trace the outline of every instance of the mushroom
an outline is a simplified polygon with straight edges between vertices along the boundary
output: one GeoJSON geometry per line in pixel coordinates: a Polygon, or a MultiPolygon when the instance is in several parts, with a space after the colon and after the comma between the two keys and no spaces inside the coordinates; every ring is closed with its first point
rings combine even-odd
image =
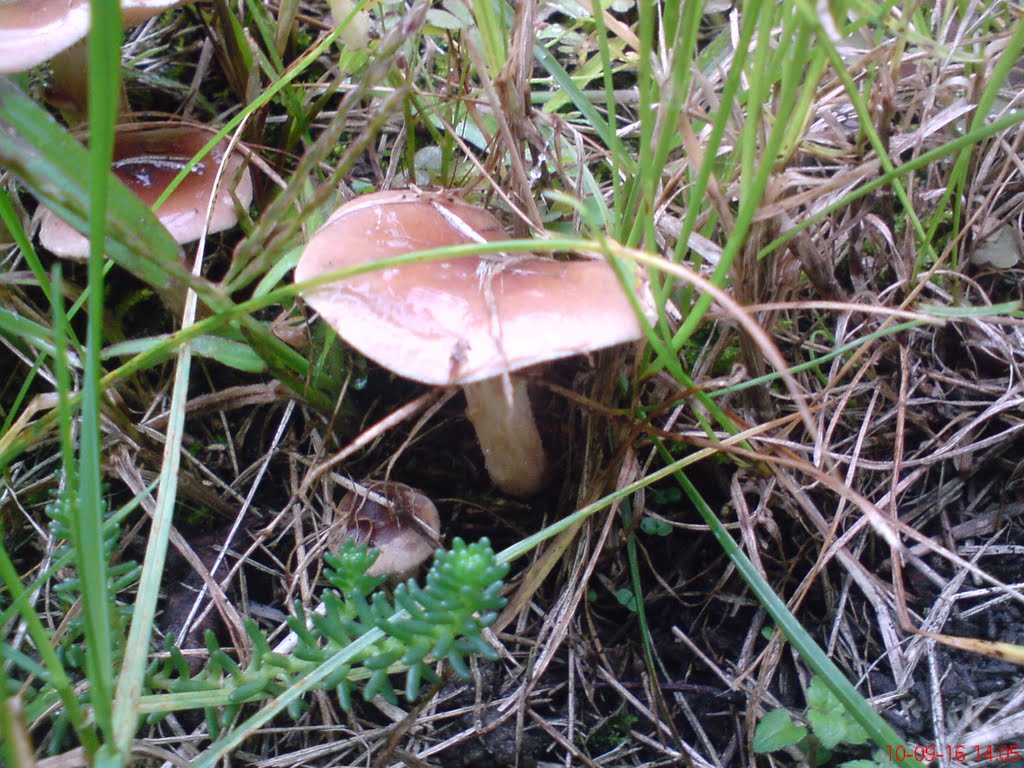
{"type": "Polygon", "coordinates": [[[346,537],[380,551],[379,555],[367,572],[371,576],[385,576],[397,581],[411,577],[416,571],[435,551],[440,530],[440,521],[437,509],[428,497],[407,485],[395,482],[375,482],[365,485],[365,491],[349,491],[341,500],[336,512],[345,528],[346,537]]]}
{"type": "Polygon", "coordinates": [[[83,39],[88,32],[90,15],[88,0],[10,0],[0,3],[0,74],[11,74],[26,71],[53,57],[83,39]]]}
{"type": "MultiPolygon", "coordinates": [[[[159,220],[179,244],[198,240],[205,232],[214,233],[233,227],[238,221],[232,193],[242,207],[247,207],[252,200],[253,188],[248,169],[241,169],[244,161],[240,155],[232,154],[227,158],[224,179],[217,193],[208,230],[206,226],[207,209],[218,167],[225,157],[227,142],[221,141],[190,173],[156,212],[159,220]],[[230,181],[237,177],[238,181],[232,190],[230,181]]],[[[196,127],[181,126],[150,128],[143,126],[128,126],[119,130],[115,141],[113,170],[116,176],[146,204],[152,206],[168,185],[209,140],[210,132],[196,127]]],[[[89,240],[49,210],[42,212],[39,234],[40,241],[46,249],[60,257],[85,260],[88,256],[89,240]]]]}
{"type": "MultiPolygon", "coordinates": [[[[436,508],[429,498],[412,487],[396,482],[370,482],[356,490],[351,490],[342,498],[337,510],[343,536],[378,550],[378,557],[366,572],[370,576],[383,576],[395,582],[412,577],[416,571],[437,549],[440,530],[440,519],[436,508]]],[[[292,631],[274,647],[274,653],[290,655],[298,644],[298,634],[292,631]]],[[[327,611],[325,603],[320,602],[313,611],[322,615],[327,611]]],[[[338,549],[336,541],[327,545],[332,549],[338,549]]],[[[310,618],[307,626],[313,626],[310,618]]]]}
{"type": "MultiPolygon", "coordinates": [[[[536,364],[641,339],[642,327],[613,269],[603,260],[558,261],[526,254],[508,254],[498,258],[477,256],[391,267],[333,282],[304,292],[305,300],[354,348],[395,373],[431,385],[462,385],[468,402],[467,414],[477,433],[489,475],[500,490],[517,497],[530,497],[542,488],[548,466],[530,404],[525,380],[508,374],[536,364]]],[[[495,217],[451,192],[388,191],[366,195],[341,206],[309,241],[296,268],[295,280],[305,281],[335,270],[369,264],[378,260],[427,249],[467,243],[508,239],[495,217]]],[[[638,292],[646,298],[647,288],[638,277],[638,292]]]]}
{"type": "MultiPolygon", "coordinates": [[[[26,71],[52,58],[53,82],[47,96],[63,109],[76,115],[85,115],[87,102],[87,53],[84,40],[90,27],[90,0],[0,0],[0,74],[11,74],[26,71]]],[[[192,0],[121,0],[122,23],[126,27],[135,26],[175,6],[192,0]]]]}

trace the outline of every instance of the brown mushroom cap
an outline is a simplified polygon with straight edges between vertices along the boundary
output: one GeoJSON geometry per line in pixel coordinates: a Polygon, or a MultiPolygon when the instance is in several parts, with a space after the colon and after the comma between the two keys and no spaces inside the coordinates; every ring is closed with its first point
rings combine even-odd
{"type": "MultiPolygon", "coordinates": [[[[541,363],[639,339],[643,332],[615,273],[605,261],[558,261],[522,254],[488,260],[480,257],[425,262],[387,268],[338,281],[304,293],[305,300],[354,348],[399,375],[430,384],[463,384],[493,377],[541,363]]],[[[330,272],[416,251],[478,241],[466,229],[491,242],[509,238],[493,215],[467,203],[456,194],[391,191],[364,195],[339,208],[309,242],[294,272],[298,282],[330,272]]]]}
{"type": "Polygon", "coordinates": [[[84,38],[89,28],[90,13],[88,0],[12,0],[0,3],[0,74],[10,74],[24,71],[40,64],[84,38]]]}
{"type": "MultiPolygon", "coordinates": [[[[0,5],[0,75],[25,71],[42,63],[83,39],[88,32],[90,21],[89,0],[1,0],[0,5]]],[[[125,27],[134,26],[174,6],[192,0],[122,0],[122,21],[125,27]]]]}
{"type": "Polygon", "coordinates": [[[436,548],[435,542],[440,532],[440,520],[436,507],[428,497],[407,485],[395,482],[376,482],[365,485],[369,495],[351,491],[345,495],[339,505],[337,513],[346,531],[346,537],[380,551],[377,559],[367,572],[370,576],[385,576],[398,580],[410,577],[430,556],[436,548]],[[378,495],[391,504],[393,509],[374,499],[372,495],[378,495]]]}
{"type": "MultiPolygon", "coordinates": [[[[429,384],[462,384],[466,390],[467,412],[477,434],[489,476],[502,491],[520,497],[531,496],[543,486],[547,465],[542,442],[531,412],[525,381],[502,380],[504,375],[535,364],[640,339],[643,331],[613,269],[599,260],[561,262],[525,254],[504,254],[496,258],[474,257],[407,264],[346,278],[306,292],[305,298],[351,346],[395,373],[429,384]]],[[[300,282],[326,273],[416,251],[467,243],[508,239],[496,218],[451,192],[390,191],[367,195],[342,206],[310,240],[294,272],[300,282]]],[[[646,286],[638,286],[640,295],[647,297],[646,286]]]]}
{"type": "MultiPolygon", "coordinates": [[[[149,128],[129,126],[120,130],[115,141],[113,170],[116,176],[147,205],[152,206],[179,172],[210,139],[211,132],[188,126],[149,128]]],[[[177,242],[186,243],[199,239],[205,230],[207,209],[218,167],[223,160],[228,142],[222,141],[194,168],[156,213],[157,217],[177,242]]],[[[39,234],[42,245],[56,255],[67,258],[87,258],[89,249],[88,239],[47,209],[42,215],[39,234]]],[[[245,160],[239,155],[232,154],[228,159],[207,231],[212,234],[230,228],[238,222],[230,185],[245,160]]],[[[234,195],[242,206],[248,206],[252,199],[252,183],[248,169],[243,169],[234,190],[234,195]]]]}

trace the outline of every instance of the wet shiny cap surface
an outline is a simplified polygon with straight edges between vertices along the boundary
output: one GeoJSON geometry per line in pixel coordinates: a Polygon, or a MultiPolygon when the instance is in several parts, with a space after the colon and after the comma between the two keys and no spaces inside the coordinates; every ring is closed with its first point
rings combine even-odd
{"type": "MultiPolygon", "coordinates": [[[[544,362],[639,339],[643,331],[613,270],[603,261],[557,261],[528,254],[503,254],[490,257],[470,257],[389,267],[332,283],[304,293],[305,300],[354,348],[399,375],[430,384],[458,384],[477,381],[544,362]]],[[[304,281],[338,269],[361,266],[390,257],[456,244],[510,239],[494,216],[449,192],[388,191],[359,197],[338,209],[309,242],[295,270],[295,281],[304,281]]],[[[646,296],[646,286],[637,279],[637,295],[646,296]]]]}
{"type": "MultiPolygon", "coordinates": [[[[114,148],[113,173],[148,206],[152,206],[170,183],[212,136],[210,132],[193,127],[175,126],[171,127],[140,129],[130,128],[119,131],[114,148]]],[[[218,167],[225,157],[228,142],[222,141],[196,166],[157,212],[157,217],[178,243],[186,243],[199,239],[203,233],[208,204],[218,167]]],[[[88,240],[49,210],[41,218],[40,241],[47,250],[64,258],[85,258],[88,253],[88,240]]],[[[234,153],[228,159],[211,217],[208,232],[215,233],[230,228],[238,222],[230,186],[244,160],[240,155],[234,153]]],[[[244,170],[234,190],[235,195],[244,207],[252,200],[252,185],[249,170],[244,170]]]]}

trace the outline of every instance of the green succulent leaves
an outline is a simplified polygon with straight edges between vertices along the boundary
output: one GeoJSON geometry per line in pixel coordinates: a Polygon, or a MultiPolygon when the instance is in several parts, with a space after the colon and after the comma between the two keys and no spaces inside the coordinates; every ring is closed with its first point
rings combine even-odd
{"type": "MultiPolygon", "coordinates": [[[[490,659],[498,658],[495,649],[483,638],[482,631],[493,623],[506,600],[500,595],[508,566],[497,562],[487,539],[469,545],[456,537],[450,550],[439,550],[422,586],[412,579],[396,587],[391,598],[380,589],[384,578],[366,575],[378,553],[348,541],[337,554],[325,555],[327,588],[322,595],[322,612],[307,613],[298,603],[288,622],[297,642],[287,655],[272,649],[264,633],[251,621],[245,626],[252,642],[252,659],[244,669],[219,647],[212,635],[208,635],[209,660],[205,668],[193,676],[181,652],[171,647],[168,656],[149,677],[151,688],[175,693],[228,690],[230,709],[246,701],[276,695],[369,632],[377,629],[384,635],[325,680],[322,688],[334,691],[343,710],[351,711],[353,691],[359,690],[366,701],[378,695],[392,702],[398,701],[390,675],[405,671],[404,696],[411,701],[418,697],[422,682],[438,680],[432,664],[445,659],[459,676],[469,676],[468,658],[477,655],[490,659]]],[[[207,720],[215,733],[225,724],[223,712],[207,708],[207,720]]],[[[298,705],[292,715],[302,713],[298,705]]]]}

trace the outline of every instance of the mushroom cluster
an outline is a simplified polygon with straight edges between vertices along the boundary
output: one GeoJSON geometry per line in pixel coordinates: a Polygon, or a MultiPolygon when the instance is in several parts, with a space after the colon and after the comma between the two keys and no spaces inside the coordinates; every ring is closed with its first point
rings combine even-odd
{"type": "MultiPolygon", "coordinates": [[[[559,261],[528,254],[504,254],[499,257],[476,256],[393,266],[335,281],[304,292],[304,299],[356,350],[399,375],[432,385],[461,385],[466,393],[469,417],[477,433],[489,475],[502,492],[525,498],[542,489],[548,465],[528,397],[526,380],[509,375],[533,365],[640,339],[644,331],[614,270],[602,259],[559,261]]],[[[450,192],[405,191],[374,192],[342,205],[310,240],[295,270],[296,281],[306,281],[328,273],[418,251],[468,243],[509,239],[495,216],[450,192]]],[[[636,295],[647,297],[646,285],[637,276],[636,295]]]]}
{"type": "MultiPolygon", "coordinates": [[[[84,113],[87,100],[86,52],[85,41],[91,22],[89,0],[0,0],[0,74],[22,72],[52,58],[53,82],[50,99],[76,114],[84,113]]],[[[236,203],[244,209],[251,203],[253,192],[251,177],[241,154],[227,154],[227,142],[222,142],[194,168],[156,213],[158,218],[178,244],[198,240],[204,232],[215,233],[237,224],[236,203]],[[214,180],[220,163],[225,163],[224,183],[214,192],[214,180]],[[207,209],[214,194],[212,213],[207,227],[207,209]]],[[[146,204],[152,206],[175,177],[207,143],[211,135],[204,128],[188,125],[126,125],[119,127],[115,139],[113,173],[146,204]]],[[[40,241],[47,250],[63,258],[86,259],[88,254],[88,240],[51,211],[40,208],[40,241]]],[[[192,0],[121,0],[122,23],[126,26],[137,25],[173,7],[192,0]]]]}

